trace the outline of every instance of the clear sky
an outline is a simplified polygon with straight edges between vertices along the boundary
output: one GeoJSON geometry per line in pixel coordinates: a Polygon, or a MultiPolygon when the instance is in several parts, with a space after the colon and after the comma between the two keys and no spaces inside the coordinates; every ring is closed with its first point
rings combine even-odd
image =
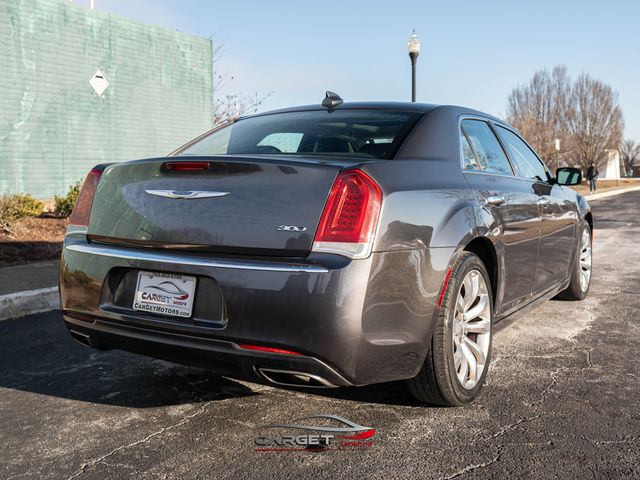
{"type": "MultiPolygon", "coordinates": [[[[228,0],[95,0],[96,9],[201,36],[213,36],[214,42],[224,43],[224,56],[215,68],[234,75],[234,80],[227,85],[226,93],[272,93],[262,109],[320,102],[326,89],[338,92],[346,101],[365,100],[410,100],[410,67],[406,43],[414,27],[423,44],[418,63],[418,101],[466,105],[503,117],[507,96],[513,87],[526,82],[537,69],[565,64],[574,78],[583,71],[608,83],[618,92],[625,117],[627,137],[640,141],[640,1],[541,0],[529,1],[498,0],[422,1],[383,0],[268,1],[228,0]]],[[[74,4],[87,4],[89,0],[74,0],[74,4]]]]}

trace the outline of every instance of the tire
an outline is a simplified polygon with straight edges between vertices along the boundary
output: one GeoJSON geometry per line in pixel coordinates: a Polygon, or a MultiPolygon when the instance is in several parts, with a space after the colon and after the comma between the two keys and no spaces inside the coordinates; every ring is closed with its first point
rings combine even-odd
{"type": "Polygon", "coordinates": [[[487,270],[478,256],[469,252],[463,252],[456,260],[451,269],[451,275],[443,297],[442,307],[436,311],[436,324],[429,351],[422,367],[417,376],[407,381],[408,387],[412,395],[421,402],[445,406],[460,406],[470,402],[478,395],[486,376],[490,361],[493,320],[493,295],[487,270]],[[469,351],[476,358],[476,373],[480,369],[480,357],[467,347],[460,347],[461,343],[468,345],[467,339],[473,342],[485,356],[480,371],[471,383],[472,362],[466,361],[469,351]],[[465,322],[460,314],[460,310],[473,314],[474,308],[482,311],[482,315],[465,322]],[[478,297],[471,299],[467,309],[467,290],[471,291],[476,278],[478,282],[478,297]],[[468,371],[464,375],[462,362],[466,362],[468,371]],[[467,332],[467,328],[471,330],[487,331],[483,333],[467,332]],[[463,381],[460,377],[465,378],[468,373],[469,381],[463,381]],[[484,288],[480,288],[483,282],[484,288]]]}
{"type": "Polygon", "coordinates": [[[580,231],[579,242],[573,267],[569,286],[555,297],[559,299],[576,301],[585,299],[588,294],[591,282],[592,272],[592,235],[590,226],[586,221],[582,221],[580,231]]]}

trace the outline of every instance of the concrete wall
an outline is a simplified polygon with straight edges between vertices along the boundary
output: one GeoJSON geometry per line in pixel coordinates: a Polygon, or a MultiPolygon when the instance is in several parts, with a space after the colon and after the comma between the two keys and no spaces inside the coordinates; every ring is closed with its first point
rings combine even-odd
{"type": "Polygon", "coordinates": [[[63,0],[0,0],[0,193],[27,192],[44,199],[65,192],[70,184],[82,178],[93,164],[163,155],[212,126],[212,43],[210,39],[201,38],[144,24],[72,4],[63,0]],[[110,83],[102,95],[98,95],[88,81],[99,70],[110,83]]]}

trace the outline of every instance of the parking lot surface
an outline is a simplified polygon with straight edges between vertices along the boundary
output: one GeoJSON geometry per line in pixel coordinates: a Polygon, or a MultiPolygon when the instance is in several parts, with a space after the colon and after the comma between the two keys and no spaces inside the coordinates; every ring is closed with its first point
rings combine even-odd
{"type": "Polygon", "coordinates": [[[83,478],[87,479],[156,478],[456,478],[460,477],[515,478],[640,478],[640,280],[640,191],[594,202],[595,231],[593,284],[589,297],[583,302],[550,301],[516,319],[498,324],[487,382],[477,402],[462,408],[446,409],[421,406],[411,399],[402,382],[359,388],[313,391],[285,390],[221,378],[208,371],[176,365],[117,351],[102,352],[89,350],[75,343],[68,335],[58,312],[0,322],[0,478],[83,478]],[[262,425],[289,422],[302,415],[333,414],[376,429],[372,448],[323,451],[255,452],[254,440],[262,425]]]}

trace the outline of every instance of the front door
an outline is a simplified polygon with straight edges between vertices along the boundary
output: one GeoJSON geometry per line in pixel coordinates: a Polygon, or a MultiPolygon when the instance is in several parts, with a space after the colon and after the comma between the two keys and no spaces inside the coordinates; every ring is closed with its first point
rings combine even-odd
{"type": "Polygon", "coordinates": [[[563,186],[553,184],[551,180],[552,176],[544,164],[531,148],[515,133],[508,129],[497,125],[497,130],[516,170],[516,174],[526,182],[530,182],[531,186],[537,197],[540,219],[540,236],[539,253],[533,281],[533,294],[537,295],[557,287],[568,278],[570,266],[575,254],[576,218],[577,214],[563,186]]]}
{"type": "Polygon", "coordinates": [[[539,196],[539,206],[541,218],[539,256],[534,277],[533,288],[534,293],[541,293],[557,286],[568,279],[571,263],[575,256],[576,240],[576,224],[577,212],[565,191],[566,187],[539,182],[533,185],[539,196]]]}

